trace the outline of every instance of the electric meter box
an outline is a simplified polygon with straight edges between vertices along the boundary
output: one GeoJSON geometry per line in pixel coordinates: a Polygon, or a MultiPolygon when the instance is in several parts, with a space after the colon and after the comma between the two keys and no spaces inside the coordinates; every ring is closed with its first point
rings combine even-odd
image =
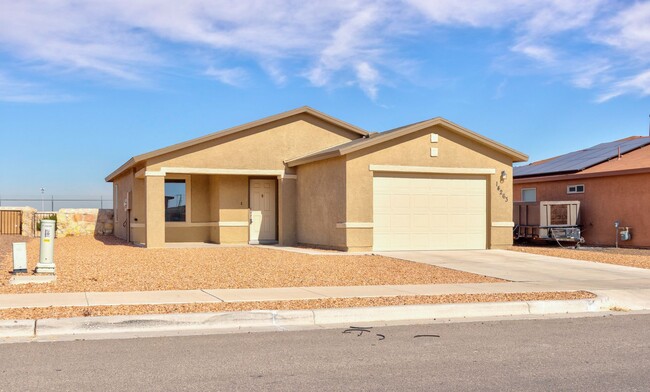
{"type": "Polygon", "coordinates": [[[18,242],[13,244],[13,273],[26,273],[27,271],[26,242],[18,242]]]}

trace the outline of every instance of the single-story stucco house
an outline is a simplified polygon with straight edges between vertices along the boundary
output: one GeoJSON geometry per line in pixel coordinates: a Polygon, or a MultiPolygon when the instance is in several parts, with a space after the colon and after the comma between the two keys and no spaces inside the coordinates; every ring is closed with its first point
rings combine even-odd
{"type": "Polygon", "coordinates": [[[105,178],[114,185],[115,236],[151,247],[162,247],[171,242],[209,242],[223,244],[278,243],[282,245],[299,244],[350,251],[395,250],[478,249],[503,247],[512,244],[512,163],[528,160],[526,155],[439,117],[380,133],[371,133],[308,107],[293,110],[134,157],[105,178]]]}

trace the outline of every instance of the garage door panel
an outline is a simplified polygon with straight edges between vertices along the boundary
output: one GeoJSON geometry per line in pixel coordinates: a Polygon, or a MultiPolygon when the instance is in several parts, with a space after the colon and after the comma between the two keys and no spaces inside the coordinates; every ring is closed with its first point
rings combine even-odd
{"type": "Polygon", "coordinates": [[[452,179],[397,177],[374,177],[374,250],[426,250],[449,249],[486,249],[486,181],[482,179],[452,179]]]}

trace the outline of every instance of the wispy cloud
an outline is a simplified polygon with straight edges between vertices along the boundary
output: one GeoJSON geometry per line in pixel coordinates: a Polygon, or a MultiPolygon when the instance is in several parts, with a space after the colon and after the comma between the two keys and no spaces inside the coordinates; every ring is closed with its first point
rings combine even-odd
{"type": "Polygon", "coordinates": [[[0,101],[22,103],[48,103],[68,101],[75,99],[70,95],[53,93],[45,88],[34,83],[15,80],[11,79],[0,72],[0,101]]]}
{"type": "Polygon", "coordinates": [[[603,0],[566,1],[494,0],[459,1],[455,0],[334,0],[323,2],[244,0],[186,0],[181,2],[150,0],[98,0],[91,2],[75,0],[0,0],[0,52],[33,68],[93,75],[130,84],[147,82],[154,68],[177,66],[180,50],[184,56],[193,49],[211,52],[210,59],[190,59],[198,71],[222,83],[243,86],[252,71],[242,64],[256,63],[275,84],[282,85],[292,78],[301,77],[317,87],[358,86],[370,99],[377,100],[382,86],[406,71],[399,65],[419,60],[417,52],[400,51],[397,39],[407,36],[429,41],[432,26],[449,29],[491,29],[505,32],[507,53],[500,54],[528,60],[536,72],[547,72],[553,76],[562,75],[573,86],[601,91],[601,99],[632,93],[647,95],[644,76],[650,65],[650,3],[603,0]],[[578,59],[572,53],[579,46],[586,54],[578,59]]]}
{"type": "Polygon", "coordinates": [[[624,94],[635,93],[645,96],[650,95],[650,70],[647,70],[621,81],[617,82],[606,92],[602,94],[597,98],[597,102],[604,102],[606,101],[624,94]]]}
{"type": "Polygon", "coordinates": [[[225,84],[233,86],[239,87],[244,85],[248,78],[248,73],[244,69],[239,67],[235,68],[223,68],[209,67],[205,72],[206,75],[215,79],[225,84]]]}

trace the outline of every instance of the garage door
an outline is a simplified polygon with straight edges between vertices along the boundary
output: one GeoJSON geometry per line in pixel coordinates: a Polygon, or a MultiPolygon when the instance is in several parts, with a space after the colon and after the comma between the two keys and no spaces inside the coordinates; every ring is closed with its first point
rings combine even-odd
{"type": "Polygon", "coordinates": [[[439,250],[486,249],[486,183],[485,179],[451,178],[396,177],[375,177],[373,194],[374,222],[373,249],[382,251],[399,250],[439,250]]]}

